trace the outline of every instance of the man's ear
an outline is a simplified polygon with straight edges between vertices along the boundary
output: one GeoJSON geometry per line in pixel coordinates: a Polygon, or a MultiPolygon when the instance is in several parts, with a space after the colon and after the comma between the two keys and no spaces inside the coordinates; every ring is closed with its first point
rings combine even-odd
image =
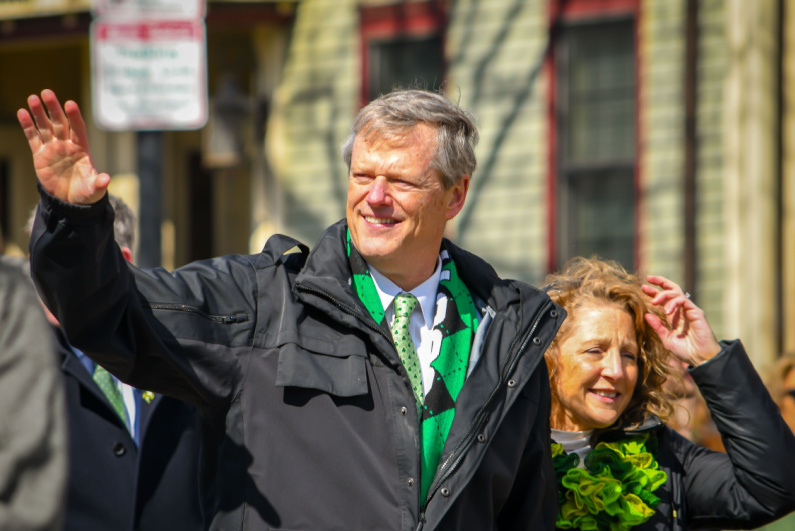
{"type": "Polygon", "coordinates": [[[449,220],[455,217],[460,211],[464,205],[470,181],[470,175],[463,175],[446,193],[448,198],[446,219],[449,220]]]}
{"type": "Polygon", "coordinates": [[[131,265],[133,262],[133,255],[132,251],[129,247],[123,246],[121,246],[121,251],[126,261],[128,261],[131,265]]]}

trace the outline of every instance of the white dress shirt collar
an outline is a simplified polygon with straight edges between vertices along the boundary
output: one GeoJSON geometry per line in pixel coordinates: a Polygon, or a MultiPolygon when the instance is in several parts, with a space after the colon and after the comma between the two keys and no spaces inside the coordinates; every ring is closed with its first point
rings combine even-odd
{"type": "MultiPolygon", "coordinates": [[[[435,270],[429,278],[421,284],[409,292],[417,298],[421,309],[424,320],[428,329],[432,329],[436,311],[436,297],[441,274],[441,258],[437,258],[437,262],[435,270]]],[[[385,311],[389,308],[396,296],[404,291],[385,276],[368,264],[368,268],[370,272],[383,307],[385,311]]]]}

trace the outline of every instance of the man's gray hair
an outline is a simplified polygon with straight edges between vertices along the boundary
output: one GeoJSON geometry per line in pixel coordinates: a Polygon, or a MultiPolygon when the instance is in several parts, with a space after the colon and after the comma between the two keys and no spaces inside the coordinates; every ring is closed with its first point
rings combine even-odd
{"type": "MultiPolygon", "coordinates": [[[[132,209],[119,197],[109,193],[108,197],[115,214],[114,225],[114,238],[120,247],[126,247],[133,251],[134,249],[137,220],[136,216],[132,209]]],[[[34,207],[26,224],[25,231],[29,238],[31,235],[36,212],[36,207],[34,207]]]]}
{"type": "Polygon", "coordinates": [[[137,219],[135,214],[131,208],[119,197],[108,193],[109,200],[115,214],[114,225],[114,236],[116,241],[120,247],[127,247],[132,251],[134,248],[136,232],[137,219]]]}
{"type": "Polygon", "coordinates": [[[443,186],[448,189],[456,183],[465,175],[471,176],[477,164],[474,148],[480,138],[474,122],[474,117],[470,111],[452,102],[443,94],[422,90],[398,90],[381,96],[362,108],[352,123],[350,134],[341,147],[341,155],[350,170],[354,142],[357,135],[363,131],[366,136],[373,132],[377,134],[401,134],[420,123],[424,123],[437,128],[436,149],[431,166],[441,174],[443,186]]]}

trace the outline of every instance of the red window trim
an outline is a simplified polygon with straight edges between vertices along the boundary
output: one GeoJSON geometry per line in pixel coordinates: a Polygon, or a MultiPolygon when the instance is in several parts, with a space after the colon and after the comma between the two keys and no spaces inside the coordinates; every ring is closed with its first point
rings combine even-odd
{"type": "Polygon", "coordinates": [[[368,103],[368,65],[369,57],[368,46],[371,40],[385,40],[405,36],[427,36],[443,32],[447,22],[446,0],[427,0],[420,2],[403,2],[394,4],[375,6],[359,6],[361,75],[360,98],[361,107],[368,103]]]}
{"type": "Polygon", "coordinates": [[[629,14],[637,14],[639,7],[639,0],[551,0],[549,12],[550,23],[558,17],[566,21],[570,21],[582,19],[597,19],[611,16],[629,14]]]}
{"type": "Polygon", "coordinates": [[[641,241],[639,227],[643,224],[640,218],[642,197],[640,193],[641,171],[640,163],[644,142],[640,98],[643,91],[641,85],[641,70],[642,66],[639,53],[639,22],[641,15],[640,0],[550,0],[548,18],[549,33],[551,41],[545,61],[544,69],[548,80],[547,107],[548,140],[547,205],[547,253],[547,271],[552,272],[562,265],[557,263],[557,155],[556,92],[557,84],[555,64],[555,41],[560,23],[586,20],[595,21],[626,15],[633,16],[635,23],[635,42],[636,110],[635,117],[636,147],[634,188],[635,198],[635,253],[634,260],[636,268],[640,266],[640,249],[641,241]]]}

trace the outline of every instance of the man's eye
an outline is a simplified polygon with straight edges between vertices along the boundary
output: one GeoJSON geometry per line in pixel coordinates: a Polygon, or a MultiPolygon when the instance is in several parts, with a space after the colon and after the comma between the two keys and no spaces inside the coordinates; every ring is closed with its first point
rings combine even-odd
{"type": "Polygon", "coordinates": [[[392,183],[395,187],[402,190],[406,190],[416,188],[416,184],[415,183],[404,180],[397,179],[392,182],[392,183]]]}

